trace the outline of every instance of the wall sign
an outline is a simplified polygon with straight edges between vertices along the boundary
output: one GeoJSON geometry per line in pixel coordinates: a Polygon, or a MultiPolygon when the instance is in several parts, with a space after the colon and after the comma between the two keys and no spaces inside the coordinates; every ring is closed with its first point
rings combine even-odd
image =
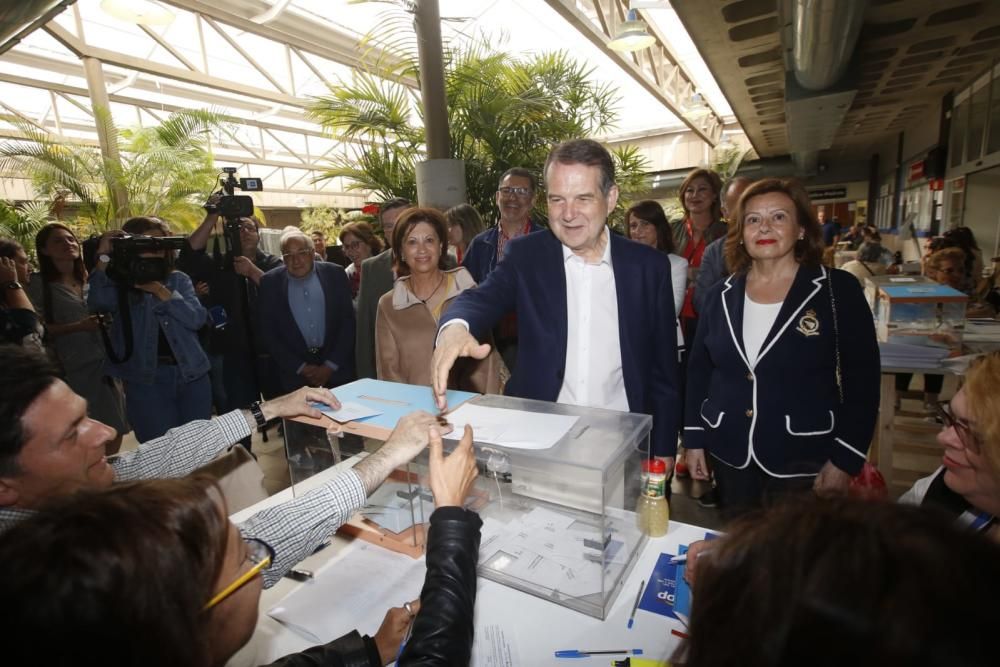
{"type": "Polygon", "coordinates": [[[819,200],[842,199],[846,198],[847,194],[847,187],[831,187],[833,188],[812,189],[807,192],[812,200],[819,200]]]}

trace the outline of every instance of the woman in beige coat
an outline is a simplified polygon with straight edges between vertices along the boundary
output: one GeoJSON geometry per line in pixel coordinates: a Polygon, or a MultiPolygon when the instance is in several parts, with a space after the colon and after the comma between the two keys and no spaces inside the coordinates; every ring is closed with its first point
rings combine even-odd
{"type": "MultiPolygon", "coordinates": [[[[434,209],[410,208],[400,216],[393,231],[391,242],[397,276],[393,289],[379,299],[376,323],[376,365],[378,379],[421,385],[431,385],[431,370],[430,361],[440,318],[452,301],[464,290],[475,287],[476,283],[465,268],[444,270],[444,261],[448,245],[447,224],[442,214],[434,209]]],[[[484,393],[499,393],[501,361],[494,349],[485,360],[460,359],[452,370],[448,384],[449,388],[484,393]]]]}

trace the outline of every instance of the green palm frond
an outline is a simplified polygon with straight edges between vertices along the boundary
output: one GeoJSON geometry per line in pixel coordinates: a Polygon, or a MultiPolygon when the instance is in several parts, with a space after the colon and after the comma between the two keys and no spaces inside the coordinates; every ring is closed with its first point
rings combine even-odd
{"type": "Polygon", "coordinates": [[[119,160],[105,159],[97,146],[59,139],[18,118],[3,118],[17,128],[22,137],[0,144],[0,171],[29,174],[36,194],[53,200],[69,198],[75,200],[81,226],[88,230],[101,231],[117,225],[129,217],[139,215],[161,215],[182,229],[191,228],[201,216],[194,198],[202,198],[214,186],[215,174],[208,142],[214,132],[227,129],[230,123],[222,114],[209,110],[186,110],[172,114],[156,127],[117,129],[108,110],[99,108],[94,113],[95,122],[117,147],[119,160]]]}
{"type": "MultiPolygon", "coordinates": [[[[503,41],[477,36],[460,45],[445,45],[445,93],[448,106],[451,157],[465,161],[467,200],[485,216],[492,216],[498,176],[509,167],[522,166],[539,173],[551,146],[565,140],[607,132],[617,120],[620,96],[615,86],[595,80],[594,69],[563,51],[518,57],[502,50],[503,41]]],[[[425,148],[421,106],[412,90],[381,77],[374,71],[356,73],[352,81],[343,81],[327,95],[315,99],[309,111],[311,116],[334,134],[363,141],[350,158],[342,156],[330,160],[328,169],[315,179],[346,178],[348,189],[369,190],[377,197],[402,196],[415,197],[415,168],[425,148]]],[[[367,42],[392,51],[397,60],[396,74],[418,75],[415,51],[406,48],[413,36],[412,15],[400,3],[396,4],[377,33],[369,36],[367,42]]],[[[641,180],[644,163],[635,151],[619,155],[620,175],[641,180]]]]}

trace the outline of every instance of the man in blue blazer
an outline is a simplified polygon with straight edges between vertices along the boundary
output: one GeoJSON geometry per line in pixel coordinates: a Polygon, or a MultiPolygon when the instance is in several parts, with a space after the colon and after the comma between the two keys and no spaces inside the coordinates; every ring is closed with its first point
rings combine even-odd
{"type": "Polygon", "coordinates": [[[505,312],[516,310],[520,343],[516,368],[505,389],[508,395],[654,415],[651,452],[673,467],[680,413],[679,379],[676,356],[676,327],[668,256],[611,233],[605,221],[619,198],[610,154],[596,141],[575,139],[555,147],[544,165],[550,230],[511,239],[503,259],[481,285],[460,295],[442,318],[431,374],[438,406],[443,409],[448,372],[458,356],[486,357],[490,346],[478,344],[505,312]]]}
{"type": "Polygon", "coordinates": [[[265,347],[275,360],[282,392],[288,392],[303,386],[334,387],[354,379],[354,344],[355,324],[349,283],[343,268],[333,263],[315,262],[312,240],[301,231],[295,230],[282,235],[281,246],[285,264],[266,273],[261,279],[258,298],[259,327],[265,347]]]}

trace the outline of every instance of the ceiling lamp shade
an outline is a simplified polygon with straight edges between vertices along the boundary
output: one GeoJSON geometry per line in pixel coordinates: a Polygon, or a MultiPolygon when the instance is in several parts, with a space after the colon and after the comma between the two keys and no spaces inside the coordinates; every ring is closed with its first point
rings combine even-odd
{"type": "Polygon", "coordinates": [[[144,25],[167,25],[173,22],[176,17],[173,12],[157,3],[146,0],[102,0],[100,6],[104,12],[116,18],[132,23],[144,25]]]}
{"type": "Polygon", "coordinates": [[[615,38],[608,43],[608,47],[612,50],[623,52],[631,52],[647,48],[655,43],[656,38],[649,34],[645,23],[639,19],[636,9],[629,9],[626,21],[620,24],[615,38]]]}

